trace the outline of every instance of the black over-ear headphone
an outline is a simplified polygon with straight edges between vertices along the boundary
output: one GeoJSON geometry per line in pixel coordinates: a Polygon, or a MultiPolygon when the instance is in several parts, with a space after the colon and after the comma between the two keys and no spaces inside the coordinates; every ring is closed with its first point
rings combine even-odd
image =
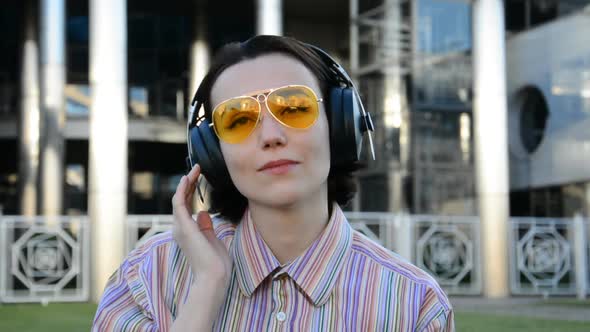
{"type": "MultiPolygon", "coordinates": [[[[331,165],[335,166],[352,162],[359,160],[362,146],[362,140],[364,132],[368,132],[369,141],[373,158],[375,158],[372,142],[371,133],[374,129],[370,114],[364,110],[360,96],[354,85],[353,81],[343,68],[329,55],[317,46],[305,44],[312,50],[324,61],[334,75],[335,84],[329,88],[329,107],[330,131],[331,165]]],[[[205,101],[196,93],[192,101],[188,119],[187,132],[188,157],[187,162],[190,169],[196,164],[200,164],[201,172],[212,187],[225,186],[232,182],[219,145],[219,140],[210,125],[210,121],[203,116],[196,118],[199,110],[205,101]]]]}

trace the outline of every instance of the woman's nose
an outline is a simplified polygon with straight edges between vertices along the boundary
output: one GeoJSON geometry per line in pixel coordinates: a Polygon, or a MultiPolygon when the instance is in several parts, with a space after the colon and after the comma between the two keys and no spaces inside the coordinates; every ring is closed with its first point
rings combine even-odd
{"type": "Polygon", "coordinates": [[[287,140],[284,129],[285,129],[283,125],[278,122],[270,113],[265,107],[262,113],[262,118],[260,119],[259,138],[260,146],[265,149],[271,148],[279,146],[284,146],[287,142],[287,140]]]}

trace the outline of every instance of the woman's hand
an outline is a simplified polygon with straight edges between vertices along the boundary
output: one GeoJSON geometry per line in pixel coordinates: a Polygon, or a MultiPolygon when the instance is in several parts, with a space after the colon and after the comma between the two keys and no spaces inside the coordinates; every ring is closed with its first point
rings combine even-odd
{"type": "Polygon", "coordinates": [[[174,220],[173,231],[173,236],[179,245],[182,251],[187,258],[194,276],[193,282],[201,282],[214,284],[218,287],[223,288],[223,296],[231,273],[232,263],[225,245],[215,235],[209,214],[205,211],[198,211],[196,223],[191,215],[193,198],[200,172],[200,165],[195,165],[187,176],[183,176],[172,199],[174,220]]]}
{"type": "Polygon", "coordinates": [[[205,211],[199,211],[196,222],[191,216],[193,196],[196,188],[198,177],[200,173],[200,168],[197,164],[187,176],[183,176],[172,199],[174,220],[173,231],[173,236],[189,262],[194,278],[186,302],[179,304],[179,312],[171,327],[171,332],[184,331],[211,331],[215,320],[225,297],[232,267],[232,262],[225,246],[215,235],[209,214],[205,211]]]}

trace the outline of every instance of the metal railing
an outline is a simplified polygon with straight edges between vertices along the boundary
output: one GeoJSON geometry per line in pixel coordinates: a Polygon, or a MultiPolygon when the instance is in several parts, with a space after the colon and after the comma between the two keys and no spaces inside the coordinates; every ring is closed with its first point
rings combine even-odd
{"type": "Polygon", "coordinates": [[[581,255],[586,257],[576,259],[574,235],[578,232],[586,232],[577,225],[574,219],[552,218],[510,218],[509,242],[510,246],[510,283],[512,295],[576,295],[576,264],[585,265],[586,278],[589,278],[588,271],[588,243],[585,244],[586,252],[581,255]]]}
{"type": "Polygon", "coordinates": [[[89,280],[90,276],[89,255],[90,251],[89,242],[89,225],[87,217],[69,217],[61,216],[51,220],[40,217],[31,218],[19,216],[0,216],[0,302],[48,302],[87,301],[89,294],[89,280]]]}
{"type": "Polygon", "coordinates": [[[476,295],[482,293],[482,281],[480,251],[480,230],[479,217],[453,216],[416,215],[410,217],[414,230],[415,255],[414,263],[434,276],[448,294],[459,295],[476,295]]]}
{"type": "MultiPolygon", "coordinates": [[[[58,217],[51,221],[42,217],[0,216],[0,302],[44,302],[87,301],[89,297],[90,265],[89,222],[87,217],[58,217]]],[[[462,216],[412,215],[369,212],[345,212],[352,227],[376,242],[393,251],[431,274],[450,295],[482,295],[482,261],[480,251],[481,230],[479,217],[462,216]]],[[[580,219],[534,218],[513,218],[509,219],[510,265],[510,290],[512,295],[575,295],[581,276],[585,276],[586,282],[583,287],[589,292],[590,278],[588,260],[590,256],[590,246],[586,238],[581,247],[579,232],[587,233],[588,220],[580,219]]],[[[155,234],[169,230],[173,222],[172,215],[128,215],[127,221],[126,249],[130,251],[155,234]]]]}

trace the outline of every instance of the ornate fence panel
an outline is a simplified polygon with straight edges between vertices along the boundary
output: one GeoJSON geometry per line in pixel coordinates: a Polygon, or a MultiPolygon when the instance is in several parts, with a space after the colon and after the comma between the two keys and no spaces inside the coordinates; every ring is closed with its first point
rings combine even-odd
{"type": "MultiPolygon", "coordinates": [[[[43,218],[28,218],[3,215],[0,219],[0,302],[87,301],[89,292],[89,226],[87,217],[59,217],[50,224],[43,218]]],[[[480,230],[478,217],[460,217],[421,215],[404,215],[370,212],[345,212],[352,227],[384,246],[401,254],[432,275],[449,294],[462,294],[479,295],[482,291],[482,281],[480,257],[480,230]]],[[[511,293],[517,295],[575,295],[576,287],[572,239],[574,230],[571,219],[525,218],[511,218],[509,232],[510,254],[510,279],[511,293]]],[[[131,250],[151,236],[170,229],[173,220],[171,215],[132,215],[127,218],[127,249],[131,250]]],[[[590,258],[590,244],[587,253],[590,258]]]]}
{"type": "MultiPolygon", "coordinates": [[[[0,302],[22,302],[87,301],[89,297],[90,262],[89,227],[88,217],[58,217],[50,221],[42,217],[0,216],[0,302]]],[[[482,294],[482,281],[480,253],[480,229],[478,217],[468,217],[421,215],[406,215],[372,212],[345,212],[352,227],[389,249],[397,252],[434,276],[447,293],[477,295],[482,294]]],[[[574,295],[576,291],[575,268],[573,245],[575,228],[572,219],[544,218],[511,218],[509,224],[510,266],[510,279],[511,293],[515,295],[574,295]]],[[[129,251],[153,235],[170,229],[173,222],[172,215],[130,215],[127,219],[128,234],[126,247],[129,251]]],[[[590,260],[590,243],[586,243],[586,259],[590,260]]],[[[590,270],[586,275],[590,286],[590,270]]]]}
{"type": "Polygon", "coordinates": [[[61,216],[50,220],[40,217],[30,218],[18,216],[0,216],[0,284],[0,302],[45,302],[87,301],[89,297],[89,226],[87,217],[65,217],[61,216]]]}
{"type": "Polygon", "coordinates": [[[173,215],[129,215],[127,218],[127,236],[126,249],[129,251],[142,244],[150,237],[159,233],[161,233],[171,229],[173,221],[173,215]]]}
{"type": "Polygon", "coordinates": [[[374,212],[344,212],[352,228],[360,232],[374,241],[391,250],[396,250],[395,233],[396,228],[399,228],[399,215],[390,213],[374,212]]]}
{"type": "Polygon", "coordinates": [[[511,246],[510,251],[510,279],[511,293],[519,295],[574,295],[576,290],[573,250],[572,246],[573,236],[573,222],[569,219],[547,218],[510,218],[510,224],[509,241],[511,246]]]}
{"type": "Polygon", "coordinates": [[[433,275],[448,294],[456,294],[479,295],[482,291],[482,281],[480,253],[480,230],[478,217],[443,216],[423,215],[414,215],[410,217],[413,227],[415,248],[414,261],[416,265],[433,275]]]}

